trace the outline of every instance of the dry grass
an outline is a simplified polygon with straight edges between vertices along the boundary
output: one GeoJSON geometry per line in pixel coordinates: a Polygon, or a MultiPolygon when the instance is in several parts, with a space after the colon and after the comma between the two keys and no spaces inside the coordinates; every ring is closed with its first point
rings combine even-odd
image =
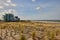
{"type": "MultiPolygon", "coordinates": [[[[0,29],[2,29],[0,31],[3,30],[3,31],[7,29],[8,30],[7,33],[9,33],[12,34],[12,29],[15,34],[14,36],[10,36],[13,37],[12,40],[14,39],[14,40],[19,40],[20,37],[19,37],[20,35],[23,35],[26,36],[27,39],[29,40],[29,38],[35,38],[36,40],[38,39],[38,40],[60,40],[60,23],[44,23],[44,22],[0,22],[0,29]],[[15,35],[19,35],[19,36],[16,37],[15,39],[15,35]],[[34,36],[31,35],[34,35],[34,36]],[[35,32],[33,33],[33,32],[35,32]],[[10,32],[9,32],[10,31],[10,32]],[[34,34],[35,33],[35,34],[34,34]],[[35,36],[35,37],[34,36],[35,36]],[[17,37],[18,37],[18,38],[17,37]]],[[[4,35],[3,34],[1,34],[1,32],[0,32],[0,35],[3,35],[3,36],[1,36],[4,39],[4,35]]],[[[4,32],[2,32],[2,33],[4,33],[4,32]]],[[[8,39],[5,39],[8,40],[8,39]]],[[[6,34],[6,33],[5,33],[6,34]]],[[[6,37],[6,36],[5,37],[6,37]]],[[[9,40],[10,40],[10,39],[9,40]]]]}

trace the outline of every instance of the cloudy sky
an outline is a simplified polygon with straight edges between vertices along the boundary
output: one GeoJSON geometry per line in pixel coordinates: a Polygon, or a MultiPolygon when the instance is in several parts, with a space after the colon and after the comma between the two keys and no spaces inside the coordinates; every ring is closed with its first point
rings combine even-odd
{"type": "Polygon", "coordinates": [[[21,20],[60,20],[60,0],[0,0],[0,20],[2,17],[2,15],[6,14],[4,13],[13,13],[15,15],[19,16],[21,20]],[[14,12],[12,12],[12,11],[13,11],[14,12]]]}

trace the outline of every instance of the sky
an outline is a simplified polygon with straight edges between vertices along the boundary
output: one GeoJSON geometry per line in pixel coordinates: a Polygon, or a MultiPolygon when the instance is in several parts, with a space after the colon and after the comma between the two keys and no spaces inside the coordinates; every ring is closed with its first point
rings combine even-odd
{"type": "Polygon", "coordinates": [[[0,19],[2,19],[4,14],[8,13],[12,13],[13,14],[16,16],[17,16],[22,20],[60,20],[60,0],[0,0],[0,19]]]}

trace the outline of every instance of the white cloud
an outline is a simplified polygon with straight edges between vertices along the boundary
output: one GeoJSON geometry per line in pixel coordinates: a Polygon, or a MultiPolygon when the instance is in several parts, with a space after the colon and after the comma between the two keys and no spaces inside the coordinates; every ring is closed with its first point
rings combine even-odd
{"type": "Polygon", "coordinates": [[[4,3],[5,6],[9,6],[9,4],[8,3],[4,3]]]}
{"type": "Polygon", "coordinates": [[[39,6],[35,8],[36,10],[40,10],[41,7],[39,6]]]}
{"type": "Polygon", "coordinates": [[[37,0],[32,0],[32,2],[35,2],[37,0]]]}
{"type": "Polygon", "coordinates": [[[9,0],[0,0],[0,19],[4,19],[2,18],[5,13],[16,13],[16,10],[12,9],[9,8],[11,7],[15,7],[17,5],[11,2],[13,1],[9,0]]]}
{"type": "Polygon", "coordinates": [[[5,7],[1,6],[0,5],[0,9],[3,9],[5,7]]]}
{"type": "MultiPolygon", "coordinates": [[[[13,3],[12,4],[12,0],[0,0],[0,6],[6,7],[8,6],[11,7],[11,6],[14,7],[17,5],[13,3]]],[[[1,7],[1,8],[2,8],[3,7],[1,7]]]]}
{"type": "Polygon", "coordinates": [[[16,13],[16,10],[12,9],[10,9],[9,8],[8,13],[16,13]]]}
{"type": "Polygon", "coordinates": [[[51,5],[47,3],[45,4],[41,4],[36,6],[35,9],[38,10],[42,9],[43,8],[51,7],[51,5]]]}
{"type": "Polygon", "coordinates": [[[17,5],[15,4],[10,4],[10,5],[15,7],[17,5]]]}
{"type": "Polygon", "coordinates": [[[11,0],[7,0],[8,3],[11,3],[11,0]]]}
{"type": "Polygon", "coordinates": [[[8,10],[4,10],[4,13],[8,13],[6,14],[11,13],[16,13],[16,10],[14,9],[10,9],[8,10]]]}
{"type": "Polygon", "coordinates": [[[5,12],[0,12],[0,19],[3,20],[3,16],[5,12]]]}

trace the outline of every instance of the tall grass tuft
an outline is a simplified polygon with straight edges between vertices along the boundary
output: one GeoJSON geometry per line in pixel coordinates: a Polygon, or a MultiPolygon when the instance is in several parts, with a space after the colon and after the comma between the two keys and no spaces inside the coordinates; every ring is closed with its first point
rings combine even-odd
{"type": "Polygon", "coordinates": [[[26,37],[23,35],[22,34],[20,40],[26,40],[26,37]]]}

